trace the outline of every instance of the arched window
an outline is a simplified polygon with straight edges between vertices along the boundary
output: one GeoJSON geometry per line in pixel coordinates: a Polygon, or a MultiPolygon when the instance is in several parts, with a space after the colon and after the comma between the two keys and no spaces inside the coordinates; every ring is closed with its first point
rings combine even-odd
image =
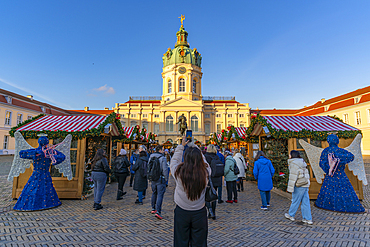
{"type": "Polygon", "coordinates": [[[168,93],[171,93],[172,91],[172,82],[170,79],[168,82],[168,93]]]}
{"type": "Polygon", "coordinates": [[[191,130],[195,132],[198,132],[198,118],[196,116],[192,116],[191,119],[191,130]]]}
{"type": "Polygon", "coordinates": [[[192,89],[193,93],[196,93],[196,84],[197,84],[196,80],[193,80],[193,91],[192,89]]]}
{"type": "Polygon", "coordinates": [[[166,131],[171,132],[173,131],[173,117],[171,116],[167,116],[166,119],[166,131]]]}
{"type": "Polygon", "coordinates": [[[183,78],[182,77],[179,81],[179,92],[185,92],[185,79],[183,78]]]}

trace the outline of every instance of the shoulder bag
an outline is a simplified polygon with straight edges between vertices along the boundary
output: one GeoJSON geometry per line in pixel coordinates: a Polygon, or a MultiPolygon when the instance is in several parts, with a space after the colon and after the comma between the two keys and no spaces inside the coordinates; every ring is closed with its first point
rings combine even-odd
{"type": "Polygon", "coordinates": [[[218,196],[216,190],[215,190],[211,179],[209,178],[208,177],[209,181],[209,182],[206,188],[205,199],[206,202],[210,202],[214,201],[218,199],[218,196]]]}

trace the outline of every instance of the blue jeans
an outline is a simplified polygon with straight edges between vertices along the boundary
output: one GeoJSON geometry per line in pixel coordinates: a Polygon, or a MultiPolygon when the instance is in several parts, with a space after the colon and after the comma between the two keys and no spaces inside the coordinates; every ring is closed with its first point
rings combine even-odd
{"type": "Polygon", "coordinates": [[[143,192],[145,191],[138,191],[138,201],[141,202],[142,202],[143,198],[143,192]]]}
{"type": "Polygon", "coordinates": [[[268,204],[270,204],[270,197],[271,199],[270,191],[261,191],[260,189],[260,194],[262,202],[262,207],[267,207],[268,204]]]}
{"type": "Polygon", "coordinates": [[[169,174],[170,172],[170,167],[168,167],[168,172],[167,173],[168,177],[167,175],[168,179],[166,182],[166,184],[167,186],[170,178],[169,174]]]}
{"type": "Polygon", "coordinates": [[[161,214],[161,210],[164,194],[166,190],[166,182],[164,178],[161,178],[157,181],[152,181],[152,183],[151,185],[153,193],[152,192],[151,202],[152,208],[153,210],[157,210],[158,213],[161,214]]]}
{"type": "Polygon", "coordinates": [[[99,204],[101,203],[101,199],[104,192],[107,179],[107,174],[104,172],[96,172],[92,171],[92,176],[91,176],[94,183],[94,203],[98,203],[99,204]]]}
{"type": "Polygon", "coordinates": [[[312,218],[310,206],[309,193],[308,194],[309,188],[307,187],[294,187],[294,191],[292,194],[292,202],[289,211],[289,215],[293,217],[294,217],[297,211],[300,204],[301,204],[301,208],[302,218],[306,220],[312,220],[312,218]]]}

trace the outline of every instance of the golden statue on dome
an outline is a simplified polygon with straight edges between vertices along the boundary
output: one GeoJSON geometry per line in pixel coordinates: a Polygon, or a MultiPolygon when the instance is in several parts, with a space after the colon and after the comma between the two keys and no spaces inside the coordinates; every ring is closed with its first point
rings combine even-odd
{"type": "Polygon", "coordinates": [[[183,15],[179,16],[181,17],[177,17],[180,18],[181,24],[182,27],[183,25],[183,21],[185,20],[185,16],[183,15]]]}

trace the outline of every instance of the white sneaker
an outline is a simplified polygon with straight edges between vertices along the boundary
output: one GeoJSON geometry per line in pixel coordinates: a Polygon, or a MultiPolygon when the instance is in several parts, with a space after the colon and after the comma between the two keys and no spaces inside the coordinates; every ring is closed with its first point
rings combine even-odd
{"type": "Polygon", "coordinates": [[[309,220],[303,219],[302,222],[307,224],[312,225],[313,224],[312,220],[309,220]]]}
{"type": "Polygon", "coordinates": [[[290,216],[288,213],[285,213],[285,218],[286,218],[292,221],[295,221],[294,217],[290,216]]]}

